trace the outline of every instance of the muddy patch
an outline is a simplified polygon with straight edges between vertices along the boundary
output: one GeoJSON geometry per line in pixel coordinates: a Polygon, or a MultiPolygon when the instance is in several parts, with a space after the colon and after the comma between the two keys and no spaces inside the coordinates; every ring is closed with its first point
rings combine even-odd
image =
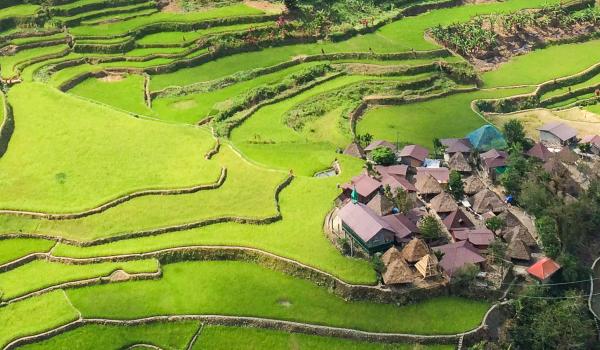
{"type": "Polygon", "coordinates": [[[182,13],[183,11],[179,0],[164,0],[160,2],[160,4],[161,12],[174,13],[182,13]]]}
{"type": "Polygon", "coordinates": [[[283,4],[272,3],[267,1],[247,0],[243,2],[245,3],[244,4],[250,7],[252,7],[268,13],[281,13],[285,11],[286,9],[285,5],[283,4]]]}
{"type": "Polygon", "coordinates": [[[128,273],[122,270],[117,270],[111,274],[109,278],[110,282],[115,282],[126,281],[130,279],[131,277],[128,273]]]}

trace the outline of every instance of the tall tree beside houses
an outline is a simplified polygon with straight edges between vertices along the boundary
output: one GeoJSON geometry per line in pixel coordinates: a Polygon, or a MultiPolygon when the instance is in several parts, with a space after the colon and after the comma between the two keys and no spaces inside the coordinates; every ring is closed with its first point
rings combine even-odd
{"type": "Polygon", "coordinates": [[[460,173],[456,171],[452,171],[450,174],[448,187],[449,185],[449,191],[456,200],[461,200],[464,196],[464,185],[460,173]]]}
{"type": "Polygon", "coordinates": [[[522,147],[526,147],[525,129],[523,124],[520,120],[512,119],[503,125],[503,132],[507,142],[509,146],[520,144],[522,147]]]}
{"type": "Polygon", "coordinates": [[[442,237],[443,230],[441,225],[438,221],[434,216],[430,215],[423,217],[419,225],[420,232],[424,239],[431,241],[436,240],[442,237]]]}

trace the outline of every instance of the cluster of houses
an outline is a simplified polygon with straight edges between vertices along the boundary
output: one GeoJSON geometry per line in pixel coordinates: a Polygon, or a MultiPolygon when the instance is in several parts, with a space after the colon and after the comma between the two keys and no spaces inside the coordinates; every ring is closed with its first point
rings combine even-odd
{"type": "MultiPolygon", "coordinates": [[[[490,124],[474,131],[466,137],[440,140],[444,150],[443,159],[429,159],[429,150],[418,145],[399,147],[393,143],[381,140],[375,141],[363,149],[356,143],[349,145],[344,153],[369,160],[371,152],[380,147],[387,147],[397,155],[397,164],[389,166],[378,165],[340,186],[342,191],[336,202],[337,208],[337,233],[350,241],[352,250],[359,249],[370,255],[381,253],[386,268],[382,276],[383,282],[388,285],[408,284],[420,280],[437,277],[450,278],[467,265],[478,266],[483,272],[488,266],[489,246],[497,239],[507,243],[506,256],[497,258],[510,260],[516,264],[529,266],[533,260],[532,253],[538,250],[536,239],[510,208],[510,201],[498,194],[491,185],[495,179],[507,169],[508,154],[504,151],[506,143],[500,132],[490,124]],[[421,237],[419,228],[421,220],[426,215],[433,216],[439,221],[448,238],[442,241],[428,242],[421,237]],[[462,174],[465,198],[457,201],[447,190],[451,171],[456,171],[462,174]],[[393,197],[400,190],[404,191],[413,204],[412,209],[400,211],[394,204],[393,197]],[[494,233],[485,226],[486,220],[496,216],[501,218],[504,226],[494,233]]],[[[537,158],[546,164],[552,162],[554,150],[545,145],[559,141],[558,145],[566,145],[572,141],[571,132],[565,132],[563,125],[551,125],[540,128],[541,140],[525,153],[529,156],[537,158]]],[[[560,268],[553,260],[545,258],[539,260],[526,271],[532,276],[544,282],[560,268]]]]}

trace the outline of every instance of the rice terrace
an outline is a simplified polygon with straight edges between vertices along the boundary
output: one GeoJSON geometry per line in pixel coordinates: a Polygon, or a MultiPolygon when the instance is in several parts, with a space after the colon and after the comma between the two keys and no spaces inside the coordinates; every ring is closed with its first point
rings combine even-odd
{"type": "Polygon", "coordinates": [[[600,148],[600,0],[0,0],[0,349],[157,349],[161,350],[238,349],[399,349],[403,350],[598,349],[600,302],[600,148]]]}

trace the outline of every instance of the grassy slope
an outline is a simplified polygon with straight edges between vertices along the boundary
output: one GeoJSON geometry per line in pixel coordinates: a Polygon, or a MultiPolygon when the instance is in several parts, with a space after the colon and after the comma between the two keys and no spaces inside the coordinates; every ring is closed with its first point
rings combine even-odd
{"type": "Polygon", "coordinates": [[[441,334],[461,332],[478,326],[489,305],[483,302],[447,297],[432,299],[418,304],[399,307],[391,305],[362,302],[347,302],[309,281],[296,278],[249,263],[239,262],[187,262],[164,266],[164,277],[158,281],[137,281],[103,285],[68,290],[67,293],[73,303],[85,317],[136,318],[157,315],[184,314],[214,314],[255,316],[355,328],[364,330],[429,334],[441,334]],[[361,317],[347,317],[352,314],[361,317]],[[456,317],[460,310],[461,317],[456,317]]]}
{"type": "Polygon", "coordinates": [[[464,21],[475,15],[496,12],[507,12],[529,7],[538,7],[544,4],[556,3],[560,0],[508,0],[503,2],[477,5],[469,5],[433,11],[418,16],[405,18],[385,26],[373,33],[356,37],[348,40],[336,43],[308,44],[269,48],[261,51],[234,55],[215,60],[203,65],[153,77],[153,89],[159,89],[172,85],[186,85],[194,82],[213,79],[239,71],[241,67],[248,69],[270,66],[288,60],[298,55],[320,54],[322,49],[327,53],[337,52],[366,51],[371,48],[376,52],[397,52],[414,50],[428,50],[438,48],[434,44],[424,39],[423,35],[425,30],[438,24],[448,24],[459,21],[464,21]]]}
{"type": "Polygon", "coordinates": [[[491,71],[483,74],[483,79],[486,87],[515,85],[526,84],[539,84],[557,78],[574,74],[584,70],[600,61],[600,40],[594,40],[588,42],[553,46],[543,49],[537,50],[526,55],[515,57],[510,61],[501,65],[497,70],[491,71]]]}
{"type": "Polygon", "coordinates": [[[451,345],[435,345],[419,346],[407,344],[385,344],[379,343],[318,336],[260,329],[216,326],[205,326],[200,336],[193,347],[194,350],[227,350],[231,349],[242,350],[260,349],[283,350],[394,350],[450,350],[456,348],[451,345]]]}
{"type": "Polygon", "coordinates": [[[233,17],[264,14],[263,12],[254,8],[249,7],[243,4],[236,4],[229,6],[219,7],[205,11],[199,12],[192,12],[183,14],[162,12],[151,15],[113,23],[99,24],[87,26],[79,26],[71,29],[71,33],[76,36],[103,36],[120,35],[149,24],[161,22],[195,22],[219,18],[233,17]]]}
{"type": "Polygon", "coordinates": [[[283,220],[269,225],[246,225],[231,223],[213,225],[193,230],[170,233],[157,236],[132,239],[90,247],[82,248],[66,245],[59,245],[54,253],[61,256],[86,257],[152,251],[172,247],[195,245],[220,245],[253,247],[284,256],[327,271],[347,281],[357,283],[374,283],[377,279],[368,261],[343,257],[331,244],[323,233],[323,222],[326,214],[332,207],[332,202],[339,192],[336,188],[336,184],[344,182],[360,171],[361,163],[357,160],[341,157],[343,173],[342,177],[318,178],[297,177],[281,194],[280,199],[283,220]]]}
{"type": "Polygon", "coordinates": [[[15,55],[9,56],[0,56],[0,60],[1,72],[3,78],[7,79],[13,77],[17,75],[16,66],[20,63],[39,57],[53,54],[62,52],[69,47],[62,44],[61,45],[49,46],[29,49],[17,52],[15,55]]]}
{"type": "Polygon", "coordinates": [[[67,282],[99,277],[108,276],[113,272],[117,270],[122,270],[130,274],[152,272],[158,271],[158,261],[152,259],[117,263],[111,262],[82,265],[73,265],[49,262],[44,260],[34,261],[4,273],[0,274],[0,299],[7,300],[49,287],[67,282]]]}
{"type": "Polygon", "coordinates": [[[282,169],[291,169],[298,174],[309,176],[330,166],[334,159],[339,155],[335,153],[336,147],[326,140],[315,142],[308,140],[306,136],[284,125],[283,118],[286,112],[302,101],[325,92],[337,89],[349,84],[370,79],[365,76],[343,76],[324,83],[296,96],[276,104],[266,106],[260,109],[240,126],[233,130],[231,134],[231,139],[242,152],[250,158],[262,164],[282,169]]]}
{"type": "Polygon", "coordinates": [[[0,347],[3,347],[11,341],[23,336],[37,334],[57,327],[68,323],[77,319],[79,315],[67,299],[62,290],[58,290],[41,296],[10,304],[0,309],[0,347]]]}
{"type": "Polygon", "coordinates": [[[274,193],[277,186],[283,182],[288,174],[257,167],[243,160],[228,147],[223,145],[219,154],[212,159],[210,163],[216,163],[228,169],[227,179],[219,189],[203,191],[189,194],[170,196],[149,196],[137,198],[110,209],[102,213],[73,220],[46,220],[10,215],[0,215],[0,232],[14,232],[21,229],[31,233],[54,235],[79,240],[90,240],[161,227],[188,223],[210,218],[229,216],[260,218],[275,215],[274,193]]]}
{"type": "Polygon", "coordinates": [[[86,325],[37,343],[23,346],[18,348],[22,350],[34,350],[51,349],[56,350],[115,349],[125,349],[134,344],[146,344],[153,345],[165,350],[180,350],[185,348],[199,326],[198,321],[186,321],[182,322],[161,322],[124,327],[111,325],[86,325]]]}
{"type": "Polygon", "coordinates": [[[39,84],[19,84],[10,90],[9,99],[14,109],[16,126],[8,151],[0,160],[0,183],[3,189],[0,207],[9,208],[57,211],[63,212],[83,209],[97,205],[125,193],[146,188],[165,188],[180,187],[212,182],[218,177],[219,167],[213,162],[206,162],[202,156],[215,142],[207,132],[191,127],[172,125],[142,120],[64,94],[39,84]]]}
{"type": "Polygon", "coordinates": [[[152,110],[148,108],[144,100],[144,76],[131,74],[127,76],[121,81],[108,82],[97,78],[90,78],[79,84],[69,91],[69,93],[87,98],[120,108],[127,111],[143,115],[153,116],[152,110]]]}
{"type": "Polygon", "coordinates": [[[0,240],[0,265],[10,262],[30,254],[40,252],[48,252],[56,242],[50,240],[29,238],[16,238],[14,239],[8,239],[0,240]]]}
{"type": "Polygon", "coordinates": [[[397,137],[400,142],[420,144],[431,148],[433,138],[458,137],[463,137],[469,132],[486,123],[470,109],[471,101],[482,98],[491,98],[514,95],[531,91],[532,88],[506,90],[481,91],[457,94],[451,96],[413,104],[376,108],[369,110],[357,125],[357,134],[369,133],[373,134],[375,139],[383,139],[395,141],[397,137]]]}
{"type": "Polygon", "coordinates": [[[40,6],[31,4],[22,4],[24,5],[19,5],[7,7],[0,10],[0,19],[12,17],[21,17],[30,16],[34,14],[40,6]]]}

